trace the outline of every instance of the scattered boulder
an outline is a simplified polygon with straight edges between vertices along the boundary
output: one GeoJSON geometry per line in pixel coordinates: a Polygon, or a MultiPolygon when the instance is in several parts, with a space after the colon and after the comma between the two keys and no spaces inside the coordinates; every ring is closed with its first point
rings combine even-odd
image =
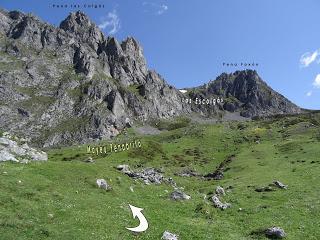
{"type": "Polygon", "coordinates": [[[170,199],[173,200],[187,200],[191,199],[191,196],[190,196],[186,194],[180,190],[177,190],[177,189],[173,191],[170,195],[170,199]]]}
{"type": "Polygon", "coordinates": [[[178,240],[179,238],[179,236],[175,234],[171,233],[167,231],[166,230],[163,234],[161,239],[164,240],[178,240]]]}
{"type": "Polygon", "coordinates": [[[284,184],[279,181],[277,181],[277,180],[273,182],[275,186],[277,186],[279,188],[283,189],[287,189],[288,186],[284,184]]]}
{"type": "Polygon", "coordinates": [[[229,203],[222,203],[219,198],[219,196],[215,194],[215,195],[212,196],[212,200],[215,207],[220,209],[223,210],[224,210],[231,207],[231,204],[229,203]]]}
{"type": "Polygon", "coordinates": [[[103,189],[105,190],[109,190],[110,188],[110,187],[105,179],[98,179],[97,178],[96,183],[98,187],[103,189]]]}
{"type": "Polygon", "coordinates": [[[89,163],[95,163],[95,162],[92,157],[88,157],[88,158],[84,160],[84,162],[89,163]]]}
{"type": "Polygon", "coordinates": [[[277,239],[281,239],[285,237],[286,237],[286,233],[285,232],[282,228],[278,227],[271,227],[267,229],[266,228],[265,234],[268,238],[277,239]]]}
{"type": "Polygon", "coordinates": [[[217,186],[215,192],[217,195],[225,195],[225,191],[221,186],[217,186]]]}
{"type": "Polygon", "coordinates": [[[132,178],[137,179],[141,179],[144,183],[148,185],[151,184],[161,184],[162,182],[166,182],[171,185],[176,186],[176,185],[172,178],[165,178],[162,174],[161,170],[153,168],[146,168],[140,171],[135,172],[131,170],[129,166],[127,165],[118,165],[117,168],[120,171],[132,178]]]}

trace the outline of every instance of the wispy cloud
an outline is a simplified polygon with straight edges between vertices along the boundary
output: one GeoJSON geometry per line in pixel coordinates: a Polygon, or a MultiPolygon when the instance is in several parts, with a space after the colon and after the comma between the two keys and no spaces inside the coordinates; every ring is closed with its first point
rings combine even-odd
{"type": "Polygon", "coordinates": [[[165,13],[168,9],[168,5],[162,4],[151,2],[143,2],[142,5],[144,6],[145,10],[145,12],[151,12],[156,15],[161,15],[165,13]]]}
{"type": "Polygon", "coordinates": [[[317,74],[317,75],[313,82],[313,86],[317,88],[320,88],[320,74],[317,74]]]}
{"type": "Polygon", "coordinates": [[[315,61],[320,54],[320,50],[319,49],[313,52],[307,52],[302,55],[300,59],[300,66],[304,67],[308,67],[309,65],[315,61]]]}
{"type": "Polygon", "coordinates": [[[111,12],[110,12],[105,16],[101,18],[101,23],[97,26],[101,29],[104,30],[109,29],[108,32],[110,34],[114,34],[118,32],[121,26],[120,23],[120,19],[115,9],[111,12]]]}
{"type": "Polygon", "coordinates": [[[312,91],[308,91],[306,94],[307,97],[310,97],[312,95],[312,91]]]}

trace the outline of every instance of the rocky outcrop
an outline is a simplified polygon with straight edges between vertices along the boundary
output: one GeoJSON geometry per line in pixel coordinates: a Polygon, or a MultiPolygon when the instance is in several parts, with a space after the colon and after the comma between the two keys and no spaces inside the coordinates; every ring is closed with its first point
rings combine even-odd
{"type": "Polygon", "coordinates": [[[29,147],[27,143],[22,139],[10,136],[9,134],[6,134],[2,137],[0,137],[0,162],[11,161],[21,163],[27,163],[31,161],[47,161],[48,157],[46,153],[42,151],[29,147]]]}

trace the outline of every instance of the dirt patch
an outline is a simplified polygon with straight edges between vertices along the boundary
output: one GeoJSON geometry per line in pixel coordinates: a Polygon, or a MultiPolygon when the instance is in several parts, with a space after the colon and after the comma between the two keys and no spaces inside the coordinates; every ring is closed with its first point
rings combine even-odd
{"type": "Polygon", "coordinates": [[[230,155],[222,162],[220,164],[213,173],[209,173],[203,176],[205,179],[210,180],[221,180],[224,176],[224,172],[228,170],[229,169],[228,165],[234,160],[235,160],[235,155],[230,155]]]}

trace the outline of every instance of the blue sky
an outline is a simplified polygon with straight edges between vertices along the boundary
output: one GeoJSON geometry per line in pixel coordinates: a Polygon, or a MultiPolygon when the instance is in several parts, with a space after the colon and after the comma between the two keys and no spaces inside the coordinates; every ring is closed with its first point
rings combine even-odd
{"type": "Polygon", "coordinates": [[[59,24],[70,12],[72,8],[60,9],[51,8],[50,4],[68,3],[87,4],[93,3],[104,4],[104,8],[91,10],[79,8],[88,14],[102,29],[107,35],[113,35],[121,40],[130,35],[135,37],[143,47],[149,68],[155,69],[171,84],[179,88],[201,85],[215,78],[223,72],[232,72],[241,68],[238,63],[257,63],[256,69],[262,78],[273,88],[301,107],[320,110],[320,40],[319,21],[320,1],[316,0],[182,0],[101,0],[45,1],[41,0],[35,1],[1,0],[0,6],[9,10],[17,9],[36,14],[42,19],[55,25],[59,24]],[[237,63],[238,67],[223,66],[223,62],[228,63],[237,63]]]}

